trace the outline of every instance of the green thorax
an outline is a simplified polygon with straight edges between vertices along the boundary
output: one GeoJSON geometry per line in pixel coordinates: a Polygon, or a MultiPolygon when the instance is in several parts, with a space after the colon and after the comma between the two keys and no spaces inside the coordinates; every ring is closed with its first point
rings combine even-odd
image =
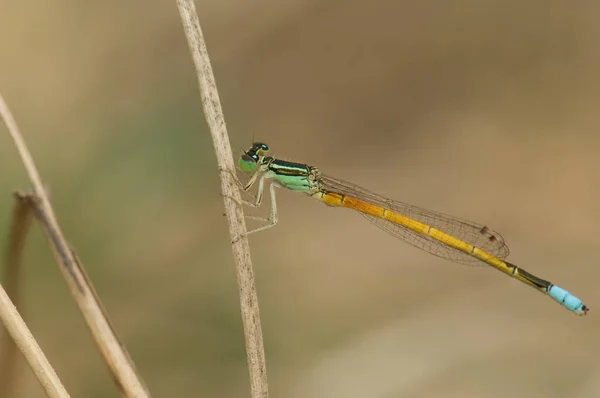
{"type": "Polygon", "coordinates": [[[268,172],[274,180],[284,187],[291,190],[310,194],[315,192],[315,181],[317,180],[318,170],[314,167],[299,163],[291,162],[283,160],[271,158],[265,158],[265,161],[268,161],[268,172]]]}
{"type": "Polygon", "coordinates": [[[309,194],[313,194],[319,191],[319,171],[314,167],[305,164],[286,161],[267,156],[270,147],[263,143],[253,143],[251,147],[238,159],[238,166],[241,171],[247,174],[255,174],[260,172],[267,173],[267,176],[282,186],[288,189],[309,194]]]}

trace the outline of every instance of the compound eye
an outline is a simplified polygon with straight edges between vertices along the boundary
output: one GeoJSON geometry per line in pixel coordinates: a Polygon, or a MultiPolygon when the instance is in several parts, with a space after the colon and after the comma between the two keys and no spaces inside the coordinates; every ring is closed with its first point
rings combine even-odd
{"type": "Polygon", "coordinates": [[[256,142],[254,143],[253,143],[251,151],[253,150],[256,151],[268,151],[269,149],[269,147],[264,143],[256,142]]]}

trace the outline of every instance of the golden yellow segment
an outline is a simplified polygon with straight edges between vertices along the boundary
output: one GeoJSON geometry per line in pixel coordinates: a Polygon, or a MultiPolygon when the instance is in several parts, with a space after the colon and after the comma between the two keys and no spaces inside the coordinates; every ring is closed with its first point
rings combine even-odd
{"type": "Polygon", "coordinates": [[[449,246],[472,256],[492,266],[500,271],[544,292],[544,289],[519,273],[518,267],[508,264],[500,259],[485,251],[468,243],[454,237],[428,225],[379,206],[368,203],[359,199],[335,193],[318,193],[312,195],[329,206],[338,207],[345,207],[386,220],[432,238],[449,246]]]}

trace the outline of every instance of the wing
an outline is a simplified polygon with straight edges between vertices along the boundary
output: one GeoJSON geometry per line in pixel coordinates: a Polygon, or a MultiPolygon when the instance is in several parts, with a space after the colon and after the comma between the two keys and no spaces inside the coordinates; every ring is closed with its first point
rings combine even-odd
{"type": "MultiPolygon", "coordinates": [[[[401,215],[431,226],[445,233],[479,248],[501,259],[505,259],[509,253],[509,249],[501,235],[485,226],[458,218],[386,198],[353,184],[325,175],[320,175],[319,180],[321,184],[320,188],[327,192],[338,193],[359,199],[371,204],[389,209],[401,215]]],[[[362,213],[361,214],[378,227],[399,239],[431,254],[455,262],[470,265],[484,265],[481,261],[470,255],[447,245],[427,235],[421,234],[403,226],[381,218],[362,213]]]]}

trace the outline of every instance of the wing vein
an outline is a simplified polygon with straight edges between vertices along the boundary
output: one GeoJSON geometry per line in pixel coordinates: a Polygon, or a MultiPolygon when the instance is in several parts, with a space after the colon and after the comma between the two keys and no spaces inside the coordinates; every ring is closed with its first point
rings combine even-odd
{"type": "MultiPolygon", "coordinates": [[[[321,174],[319,181],[324,192],[334,192],[359,199],[373,205],[384,207],[401,215],[431,226],[447,234],[479,248],[501,259],[505,259],[509,253],[509,248],[500,234],[483,225],[441,213],[387,198],[351,183],[321,174]]],[[[389,234],[413,246],[439,257],[458,263],[470,265],[484,265],[481,261],[474,257],[429,236],[417,232],[403,226],[375,216],[359,212],[372,223],[389,234]]]]}

